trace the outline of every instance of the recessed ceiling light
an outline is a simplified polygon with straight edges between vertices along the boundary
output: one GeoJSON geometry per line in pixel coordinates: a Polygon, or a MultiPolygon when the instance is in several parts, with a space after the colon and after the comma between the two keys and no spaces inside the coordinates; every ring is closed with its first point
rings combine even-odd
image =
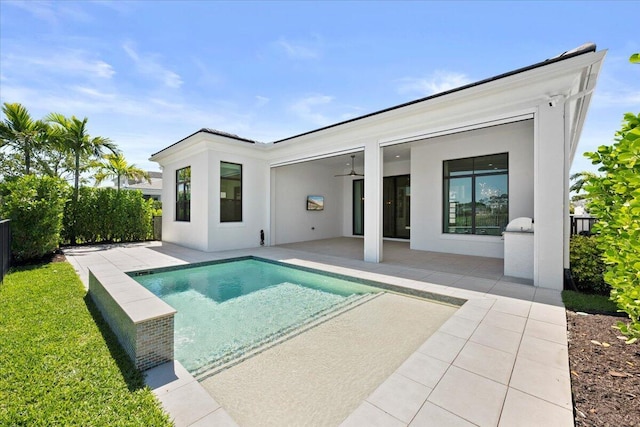
{"type": "Polygon", "coordinates": [[[400,155],[397,155],[394,157],[399,158],[400,158],[400,155]]]}

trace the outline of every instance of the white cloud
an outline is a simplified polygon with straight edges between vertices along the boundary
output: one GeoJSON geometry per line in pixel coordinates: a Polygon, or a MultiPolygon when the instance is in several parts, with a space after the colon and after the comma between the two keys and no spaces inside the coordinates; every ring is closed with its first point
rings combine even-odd
{"type": "Polygon", "coordinates": [[[640,106],[640,90],[616,91],[600,91],[596,90],[594,95],[593,106],[597,108],[605,107],[628,106],[630,108],[634,106],[640,106]]]}
{"type": "Polygon", "coordinates": [[[69,21],[87,23],[93,21],[93,17],[88,14],[81,9],[81,4],[75,4],[72,2],[48,1],[16,1],[12,2],[6,2],[6,4],[20,8],[27,12],[37,19],[44,21],[54,26],[60,25],[63,21],[69,21]]]}
{"type": "Polygon", "coordinates": [[[295,102],[288,108],[299,117],[316,125],[322,126],[331,123],[331,120],[323,114],[317,111],[318,107],[325,106],[331,103],[335,99],[331,96],[325,95],[312,95],[295,102]]]}
{"type": "Polygon", "coordinates": [[[2,61],[5,69],[16,75],[33,73],[39,70],[48,73],[58,73],[66,75],[80,76],[92,79],[96,77],[104,79],[109,79],[116,73],[110,64],[98,59],[90,58],[90,54],[82,50],[60,49],[54,53],[33,53],[29,56],[21,54],[11,54],[3,55],[2,61]]]}
{"type": "Polygon", "coordinates": [[[473,82],[469,77],[462,73],[442,71],[434,71],[430,76],[420,78],[410,77],[399,79],[398,93],[414,93],[423,96],[439,93],[459,87],[473,82]]]}
{"type": "Polygon", "coordinates": [[[199,76],[197,80],[197,84],[206,88],[218,88],[222,86],[224,82],[224,80],[222,76],[209,68],[211,67],[199,58],[196,57],[191,59],[195,67],[199,72],[199,76]]]}
{"type": "Polygon", "coordinates": [[[93,98],[107,100],[114,99],[117,95],[110,93],[105,93],[93,88],[82,86],[75,86],[71,88],[79,94],[86,95],[93,98]]]}
{"type": "Polygon", "coordinates": [[[156,55],[140,55],[134,48],[131,43],[125,43],[122,47],[127,54],[134,62],[138,71],[142,74],[155,79],[159,79],[161,83],[170,88],[178,89],[183,83],[183,81],[180,75],[161,65],[156,55]]]}
{"type": "MultiPolygon", "coordinates": [[[[320,55],[320,50],[318,46],[312,47],[310,43],[302,42],[295,42],[287,40],[282,37],[275,44],[284,51],[290,58],[299,59],[317,59],[320,55]]],[[[314,43],[317,44],[317,41],[314,43]]]]}
{"type": "Polygon", "coordinates": [[[264,106],[269,103],[270,99],[266,97],[258,95],[256,95],[255,98],[256,99],[255,108],[260,108],[264,106]]]}

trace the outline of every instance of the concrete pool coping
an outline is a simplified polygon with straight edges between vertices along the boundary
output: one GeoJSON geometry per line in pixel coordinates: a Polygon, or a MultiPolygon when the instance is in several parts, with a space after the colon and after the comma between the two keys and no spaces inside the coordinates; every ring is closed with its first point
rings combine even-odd
{"type": "MultiPolygon", "coordinates": [[[[89,267],[108,263],[125,272],[209,260],[251,255],[459,298],[469,300],[356,409],[342,424],[346,426],[367,424],[394,425],[573,425],[573,417],[568,360],[565,313],[559,292],[500,280],[458,275],[395,265],[370,263],[273,247],[214,253],[205,253],[165,243],[150,243],[70,248],[64,252],[86,285],[89,267]]],[[[178,426],[201,425],[236,425],[227,413],[177,361],[147,371],[147,382],[178,426]]]]}

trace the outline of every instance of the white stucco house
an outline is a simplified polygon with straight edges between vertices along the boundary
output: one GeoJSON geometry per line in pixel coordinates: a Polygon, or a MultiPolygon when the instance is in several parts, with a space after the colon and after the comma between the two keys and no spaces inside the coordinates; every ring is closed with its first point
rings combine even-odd
{"type": "Polygon", "coordinates": [[[383,238],[409,240],[409,249],[505,258],[505,269],[514,262],[530,263],[530,271],[519,274],[538,286],[562,290],[564,269],[568,268],[569,210],[569,170],[606,51],[596,51],[595,45],[588,44],[548,60],[455,89],[273,142],[261,143],[211,129],[200,130],[150,156],[163,169],[163,240],[207,252],[260,246],[260,231],[264,231],[266,246],[343,236],[363,236],[365,261],[381,262],[383,238]],[[531,243],[528,250],[513,249],[505,256],[505,228],[510,221],[522,217],[534,219],[534,232],[526,235],[531,243]]]}

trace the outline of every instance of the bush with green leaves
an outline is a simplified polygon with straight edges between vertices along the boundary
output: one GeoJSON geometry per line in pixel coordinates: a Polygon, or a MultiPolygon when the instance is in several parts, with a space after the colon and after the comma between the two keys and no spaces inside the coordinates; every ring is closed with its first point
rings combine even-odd
{"type": "Polygon", "coordinates": [[[38,177],[34,175],[25,175],[20,177],[6,181],[0,185],[0,217],[11,220],[12,243],[11,247],[13,259],[19,262],[41,257],[51,253],[58,248],[62,226],[63,212],[65,204],[70,195],[70,186],[62,179],[51,177],[38,177]]]}
{"type": "Polygon", "coordinates": [[[596,165],[600,165],[599,170],[602,175],[589,178],[586,188],[591,201],[588,206],[591,213],[599,219],[594,228],[598,245],[604,252],[603,258],[606,265],[605,281],[612,286],[611,298],[621,310],[628,314],[630,322],[618,324],[622,333],[629,337],[628,342],[636,342],[640,336],[640,114],[627,113],[624,117],[623,126],[616,134],[615,142],[612,146],[601,145],[597,151],[585,154],[596,165]]]}
{"type": "Polygon", "coordinates": [[[77,205],[69,201],[65,209],[65,213],[63,241],[68,244],[74,235],[78,243],[126,242],[139,241],[151,239],[153,235],[152,221],[153,201],[144,199],[140,191],[124,190],[119,191],[111,188],[102,188],[80,187],[77,205]]]}
{"type": "Polygon", "coordinates": [[[596,246],[595,237],[590,236],[576,235],[571,237],[570,246],[570,255],[571,275],[578,290],[585,293],[603,295],[609,295],[611,290],[610,286],[605,283],[604,279],[605,265],[602,258],[602,251],[596,246]]]}

